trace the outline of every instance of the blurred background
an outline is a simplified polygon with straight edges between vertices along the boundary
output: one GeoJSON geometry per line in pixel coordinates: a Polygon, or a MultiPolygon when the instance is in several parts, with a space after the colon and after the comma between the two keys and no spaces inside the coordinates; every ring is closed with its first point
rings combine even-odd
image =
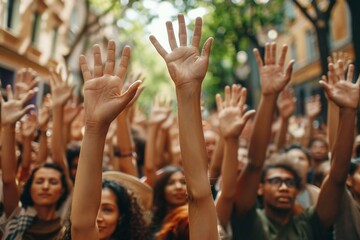
{"type": "Polygon", "coordinates": [[[334,52],[342,51],[347,54],[349,59],[355,64],[357,76],[359,72],[360,42],[360,0],[212,0],[199,1],[115,0],[0,0],[0,76],[3,89],[7,83],[12,85],[17,71],[24,67],[32,67],[40,76],[39,92],[34,102],[41,104],[43,97],[49,90],[48,84],[49,70],[62,66],[62,74],[69,76],[70,82],[77,85],[77,94],[81,95],[82,79],[78,61],[79,54],[92,54],[91,47],[94,43],[100,44],[104,50],[109,39],[114,39],[117,43],[119,56],[122,47],[129,44],[132,48],[131,66],[129,73],[146,79],[144,83],[145,89],[137,103],[146,110],[158,94],[174,98],[174,88],[169,82],[169,77],[165,65],[147,38],[153,33],[168,50],[167,35],[164,23],[169,20],[174,22],[175,31],[177,31],[176,15],[181,12],[185,15],[190,37],[194,21],[198,15],[204,18],[202,43],[211,35],[215,39],[212,49],[209,70],[203,85],[203,101],[205,105],[204,115],[208,115],[215,107],[214,94],[223,91],[224,86],[234,83],[238,83],[248,88],[248,104],[252,109],[257,105],[260,92],[257,68],[251,49],[257,48],[264,54],[264,46],[267,41],[278,41],[278,47],[286,43],[289,47],[287,60],[296,59],[291,85],[297,99],[296,115],[303,115],[306,98],[318,94],[322,97],[322,112],[318,118],[319,125],[326,120],[326,101],[325,96],[318,83],[322,75],[327,73],[327,57],[334,52]]]}

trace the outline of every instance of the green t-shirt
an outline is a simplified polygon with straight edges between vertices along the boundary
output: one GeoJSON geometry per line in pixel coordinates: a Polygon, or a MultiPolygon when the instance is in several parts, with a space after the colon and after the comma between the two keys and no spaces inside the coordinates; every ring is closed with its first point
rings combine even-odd
{"type": "Polygon", "coordinates": [[[301,240],[324,239],[328,239],[328,232],[323,229],[321,225],[317,214],[314,207],[313,207],[306,210],[301,214],[295,217],[286,225],[281,225],[267,218],[264,211],[259,209],[254,208],[244,216],[238,217],[234,212],[231,219],[231,224],[233,236],[233,240],[301,240]]]}

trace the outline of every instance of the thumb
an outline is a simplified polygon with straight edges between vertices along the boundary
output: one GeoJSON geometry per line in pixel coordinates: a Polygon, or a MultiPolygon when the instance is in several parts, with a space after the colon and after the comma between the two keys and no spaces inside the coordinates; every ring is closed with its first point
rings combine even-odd
{"type": "Polygon", "coordinates": [[[137,80],[129,86],[129,88],[120,96],[124,99],[123,100],[126,105],[134,98],[142,82],[139,80],[137,80]]]}

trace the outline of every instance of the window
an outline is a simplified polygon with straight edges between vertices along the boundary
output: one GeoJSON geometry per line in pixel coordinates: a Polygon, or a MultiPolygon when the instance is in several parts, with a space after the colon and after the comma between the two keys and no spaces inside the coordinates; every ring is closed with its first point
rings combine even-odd
{"type": "Polygon", "coordinates": [[[315,60],[318,55],[317,39],[316,34],[313,30],[307,30],[306,33],[306,40],[307,56],[307,60],[310,61],[315,60]]]}
{"type": "Polygon", "coordinates": [[[41,13],[37,11],[36,11],[34,15],[33,23],[32,34],[31,41],[33,45],[33,46],[37,47],[38,46],[40,31],[41,17],[41,13]]]}
{"type": "Polygon", "coordinates": [[[53,58],[56,54],[57,46],[58,33],[58,29],[57,27],[53,29],[52,32],[52,44],[51,55],[53,58]]]}
{"type": "Polygon", "coordinates": [[[1,10],[2,12],[2,26],[8,29],[14,30],[16,31],[19,21],[20,16],[19,11],[19,7],[20,1],[18,0],[1,0],[3,6],[1,10]]]}

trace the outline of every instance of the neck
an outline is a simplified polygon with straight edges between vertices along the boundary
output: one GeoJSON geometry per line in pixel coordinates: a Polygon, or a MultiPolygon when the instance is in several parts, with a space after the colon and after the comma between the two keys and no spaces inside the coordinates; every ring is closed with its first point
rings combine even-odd
{"type": "Polygon", "coordinates": [[[265,213],[267,217],[276,222],[282,225],[284,225],[286,224],[292,219],[293,215],[292,209],[281,209],[265,204],[265,213]]]}
{"type": "Polygon", "coordinates": [[[42,220],[51,220],[55,218],[56,208],[56,206],[34,206],[35,209],[37,213],[37,217],[42,220]]]}

